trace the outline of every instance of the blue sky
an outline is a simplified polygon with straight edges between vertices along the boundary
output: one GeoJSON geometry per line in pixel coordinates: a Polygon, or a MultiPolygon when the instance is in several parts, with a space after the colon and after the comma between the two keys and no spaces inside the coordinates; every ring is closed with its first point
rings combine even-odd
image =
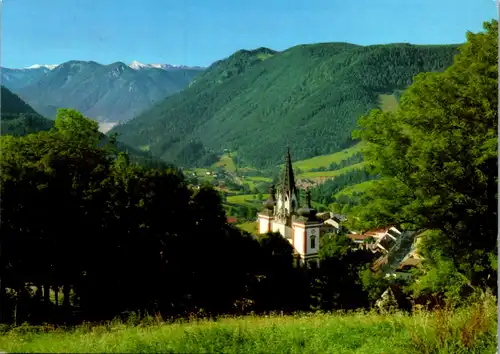
{"type": "Polygon", "coordinates": [[[145,63],[167,63],[205,66],[240,49],[253,49],[261,46],[282,50],[298,44],[321,42],[349,42],[363,45],[402,42],[425,44],[460,43],[464,41],[467,29],[474,32],[481,30],[483,22],[497,17],[496,0],[250,0],[13,0],[2,0],[1,65],[7,67],[23,67],[35,64],[57,64],[70,60],[92,60],[106,64],[117,61],[130,62],[135,59],[145,63]]]}

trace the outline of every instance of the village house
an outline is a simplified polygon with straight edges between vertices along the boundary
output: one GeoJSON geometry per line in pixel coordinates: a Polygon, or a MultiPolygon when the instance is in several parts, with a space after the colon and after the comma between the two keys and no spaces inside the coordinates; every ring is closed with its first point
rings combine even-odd
{"type": "Polygon", "coordinates": [[[374,253],[381,252],[385,254],[389,252],[396,244],[398,240],[402,237],[402,232],[393,226],[387,226],[389,227],[370,230],[361,234],[353,231],[348,234],[348,237],[356,243],[362,245],[369,245],[368,248],[374,253]]]}

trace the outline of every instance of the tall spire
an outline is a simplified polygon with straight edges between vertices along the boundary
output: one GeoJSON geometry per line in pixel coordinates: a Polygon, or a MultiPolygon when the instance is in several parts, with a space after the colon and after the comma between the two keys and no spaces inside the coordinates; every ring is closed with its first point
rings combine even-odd
{"type": "Polygon", "coordinates": [[[295,193],[296,189],[293,169],[292,166],[291,155],[289,146],[287,144],[287,152],[285,157],[285,161],[283,174],[282,183],[283,192],[290,192],[295,193]]]}

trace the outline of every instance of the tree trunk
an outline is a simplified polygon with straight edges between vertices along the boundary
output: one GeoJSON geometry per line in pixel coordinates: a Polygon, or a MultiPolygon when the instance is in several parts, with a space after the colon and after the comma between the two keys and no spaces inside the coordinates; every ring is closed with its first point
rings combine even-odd
{"type": "Polygon", "coordinates": [[[18,289],[17,289],[14,302],[13,320],[14,326],[17,326],[18,324],[18,307],[20,294],[20,290],[18,289]]]}
{"type": "Polygon", "coordinates": [[[41,301],[42,297],[42,288],[40,284],[35,284],[36,288],[34,296],[37,301],[41,301]]]}
{"type": "Polygon", "coordinates": [[[58,296],[59,292],[59,286],[55,285],[53,287],[55,295],[55,305],[57,309],[59,306],[59,300],[58,296]]]}
{"type": "MultiPolygon", "coordinates": [[[[3,323],[4,317],[4,312],[6,308],[5,304],[4,303],[5,296],[4,295],[4,289],[3,287],[1,274],[0,272],[0,323],[3,323]]],[[[1,272],[1,268],[0,271],[1,272]]]]}
{"type": "Polygon", "coordinates": [[[46,284],[44,284],[43,287],[43,294],[45,306],[48,307],[50,304],[50,285],[46,284]]]}
{"type": "Polygon", "coordinates": [[[71,289],[69,285],[65,284],[63,287],[63,293],[64,297],[63,302],[63,306],[65,310],[66,314],[68,312],[70,305],[70,291],[71,289]]]}
{"type": "Polygon", "coordinates": [[[44,309],[44,313],[45,321],[50,321],[51,315],[51,311],[50,292],[50,284],[49,286],[46,282],[43,286],[44,309]]]}

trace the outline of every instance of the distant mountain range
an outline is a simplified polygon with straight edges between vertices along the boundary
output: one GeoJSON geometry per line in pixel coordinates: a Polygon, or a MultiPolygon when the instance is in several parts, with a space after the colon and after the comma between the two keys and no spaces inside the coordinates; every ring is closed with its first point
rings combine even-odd
{"type": "Polygon", "coordinates": [[[135,61],[128,65],[121,62],[104,65],[91,61],[78,61],[74,60],[57,65],[47,65],[37,64],[22,69],[2,68],[1,73],[2,84],[32,106],[36,111],[49,118],[54,118],[58,108],[70,108],[77,109],[85,115],[100,122],[121,122],[129,120],[143,111],[151,107],[158,101],[187,87],[191,82],[204,68],[198,67],[179,66],[166,64],[145,64],[135,61]]]}
{"type": "MultiPolygon", "coordinates": [[[[145,64],[135,60],[128,66],[133,69],[138,70],[146,68],[155,68],[165,70],[187,69],[202,70],[204,69],[204,67],[198,66],[175,65],[169,64],[145,64]]],[[[20,69],[16,69],[2,68],[5,69],[19,71],[23,71],[35,69],[42,69],[53,70],[61,64],[36,64],[20,69]]]]}
{"type": "Polygon", "coordinates": [[[131,68],[137,70],[152,68],[160,69],[168,71],[175,70],[202,70],[206,69],[204,67],[196,66],[175,65],[167,64],[145,64],[135,60],[128,66],[131,68]]]}
{"type": "Polygon", "coordinates": [[[291,147],[293,157],[298,160],[339,151],[353,144],[352,133],[360,116],[381,105],[384,99],[393,101],[412,83],[414,76],[422,72],[442,71],[451,64],[457,51],[458,45],[424,45],[398,44],[363,46],[346,43],[322,43],[296,46],[279,52],[266,48],[238,51],[228,58],[216,62],[199,75],[186,89],[165,99],[132,120],[114,127],[111,131],[119,134],[119,139],[130,146],[150,151],[155,155],[184,167],[210,165],[225,148],[235,152],[243,165],[261,168],[272,167],[280,163],[287,144],[291,147]]]}

